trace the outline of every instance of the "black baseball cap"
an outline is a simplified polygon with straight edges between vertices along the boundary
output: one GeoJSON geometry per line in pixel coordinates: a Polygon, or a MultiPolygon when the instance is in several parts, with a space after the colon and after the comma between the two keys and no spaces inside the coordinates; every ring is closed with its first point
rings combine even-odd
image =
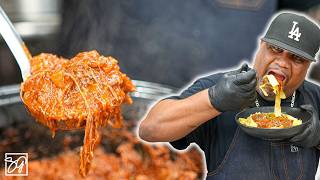
{"type": "Polygon", "coordinates": [[[261,39],[264,41],[271,44],[289,51],[290,52],[301,57],[311,61],[316,61],[316,55],[319,49],[320,43],[320,31],[319,26],[309,19],[302,15],[291,12],[284,12],[280,13],[274,17],[267,30],[265,36],[261,39]]]}

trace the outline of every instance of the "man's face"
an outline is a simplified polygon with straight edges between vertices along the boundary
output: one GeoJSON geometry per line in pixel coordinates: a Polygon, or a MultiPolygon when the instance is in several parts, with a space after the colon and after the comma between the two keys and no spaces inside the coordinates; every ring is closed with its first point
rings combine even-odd
{"type": "Polygon", "coordinates": [[[295,90],[301,85],[305,78],[308,68],[310,65],[310,61],[302,58],[287,51],[262,41],[259,43],[259,48],[256,54],[254,64],[254,68],[257,72],[258,83],[257,86],[257,90],[262,97],[268,100],[274,100],[274,94],[270,96],[264,96],[259,87],[261,85],[263,76],[268,74],[272,74],[279,80],[283,80],[283,89],[287,97],[292,95],[295,90]]]}

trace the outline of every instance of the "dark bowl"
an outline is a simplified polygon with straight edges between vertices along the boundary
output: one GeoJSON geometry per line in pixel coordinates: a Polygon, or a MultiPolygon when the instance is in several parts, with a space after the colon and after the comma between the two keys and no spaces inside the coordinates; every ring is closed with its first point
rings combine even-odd
{"type": "Polygon", "coordinates": [[[302,124],[294,127],[277,129],[263,128],[250,127],[242,124],[239,122],[239,118],[246,118],[253,114],[257,112],[265,113],[274,112],[274,107],[268,106],[264,106],[266,107],[258,107],[246,109],[240,112],[236,115],[235,119],[237,123],[244,132],[252,136],[260,138],[266,140],[285,140],[290,138],[299,133],[304,129],[305,129],[308,122],[312,117],[312,113],[303,109],[300,108],[282,107],[281,111],[284,113],[288,114],[298,119],[302,120],[302,124]]]}

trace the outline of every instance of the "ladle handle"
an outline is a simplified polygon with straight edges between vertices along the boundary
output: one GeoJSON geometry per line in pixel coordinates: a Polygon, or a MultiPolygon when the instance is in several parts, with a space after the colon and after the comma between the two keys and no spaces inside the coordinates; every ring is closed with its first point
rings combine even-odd
{"type": "Polygon", "coordinates": [[[0,33],[9,47],[17,62],[20,68],[23,80],[25,80],[30,74],[30,63],[27,55],[24,48],[24,43],[6,14],[3,10],[1,6],[0,7],[0,33]]]}

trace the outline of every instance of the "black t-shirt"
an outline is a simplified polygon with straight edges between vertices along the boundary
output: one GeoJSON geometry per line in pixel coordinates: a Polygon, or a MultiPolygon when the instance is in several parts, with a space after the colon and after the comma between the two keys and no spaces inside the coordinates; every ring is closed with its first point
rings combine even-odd
{"type": "MultiPolygon", "coordinates": [[[[208,121],[197,128],[189,134],[183,138],[176,141],[169,143],[175,148],[181,150],[186,148],[192,143],[196,143],[203,151],[205,153],[207,168],[209,172],[214,170],[222,161],[227,151],[232,140],[237,127],[235,120],[235,116],[237,112],[224,112],[218,116],[208,121]]],[[[312,104],[315,109],[319,112],[320,98],[320,87],[308,81],[304,81],[302,85],[297,89],[296,94],[295,102],[294,106],[297,107],[303,104],[312,104]]],[[[194,94],[210,87],[216,84],[216,83],[223,74],[224,73],[218,73],[205,77],[201,78],[196,81],[187,89],[182,92],[180,96],[176,96],[168,97],[171,99],[183,99],[188,97],[194,94]]],[[[275,102],[271,101],[267,101],[258,96],[258,99],[260,106],[273,106],[275,102]]],[[[288,97],[282,101],[280,106],[290,106],[292,97],[288,97]]]]}

